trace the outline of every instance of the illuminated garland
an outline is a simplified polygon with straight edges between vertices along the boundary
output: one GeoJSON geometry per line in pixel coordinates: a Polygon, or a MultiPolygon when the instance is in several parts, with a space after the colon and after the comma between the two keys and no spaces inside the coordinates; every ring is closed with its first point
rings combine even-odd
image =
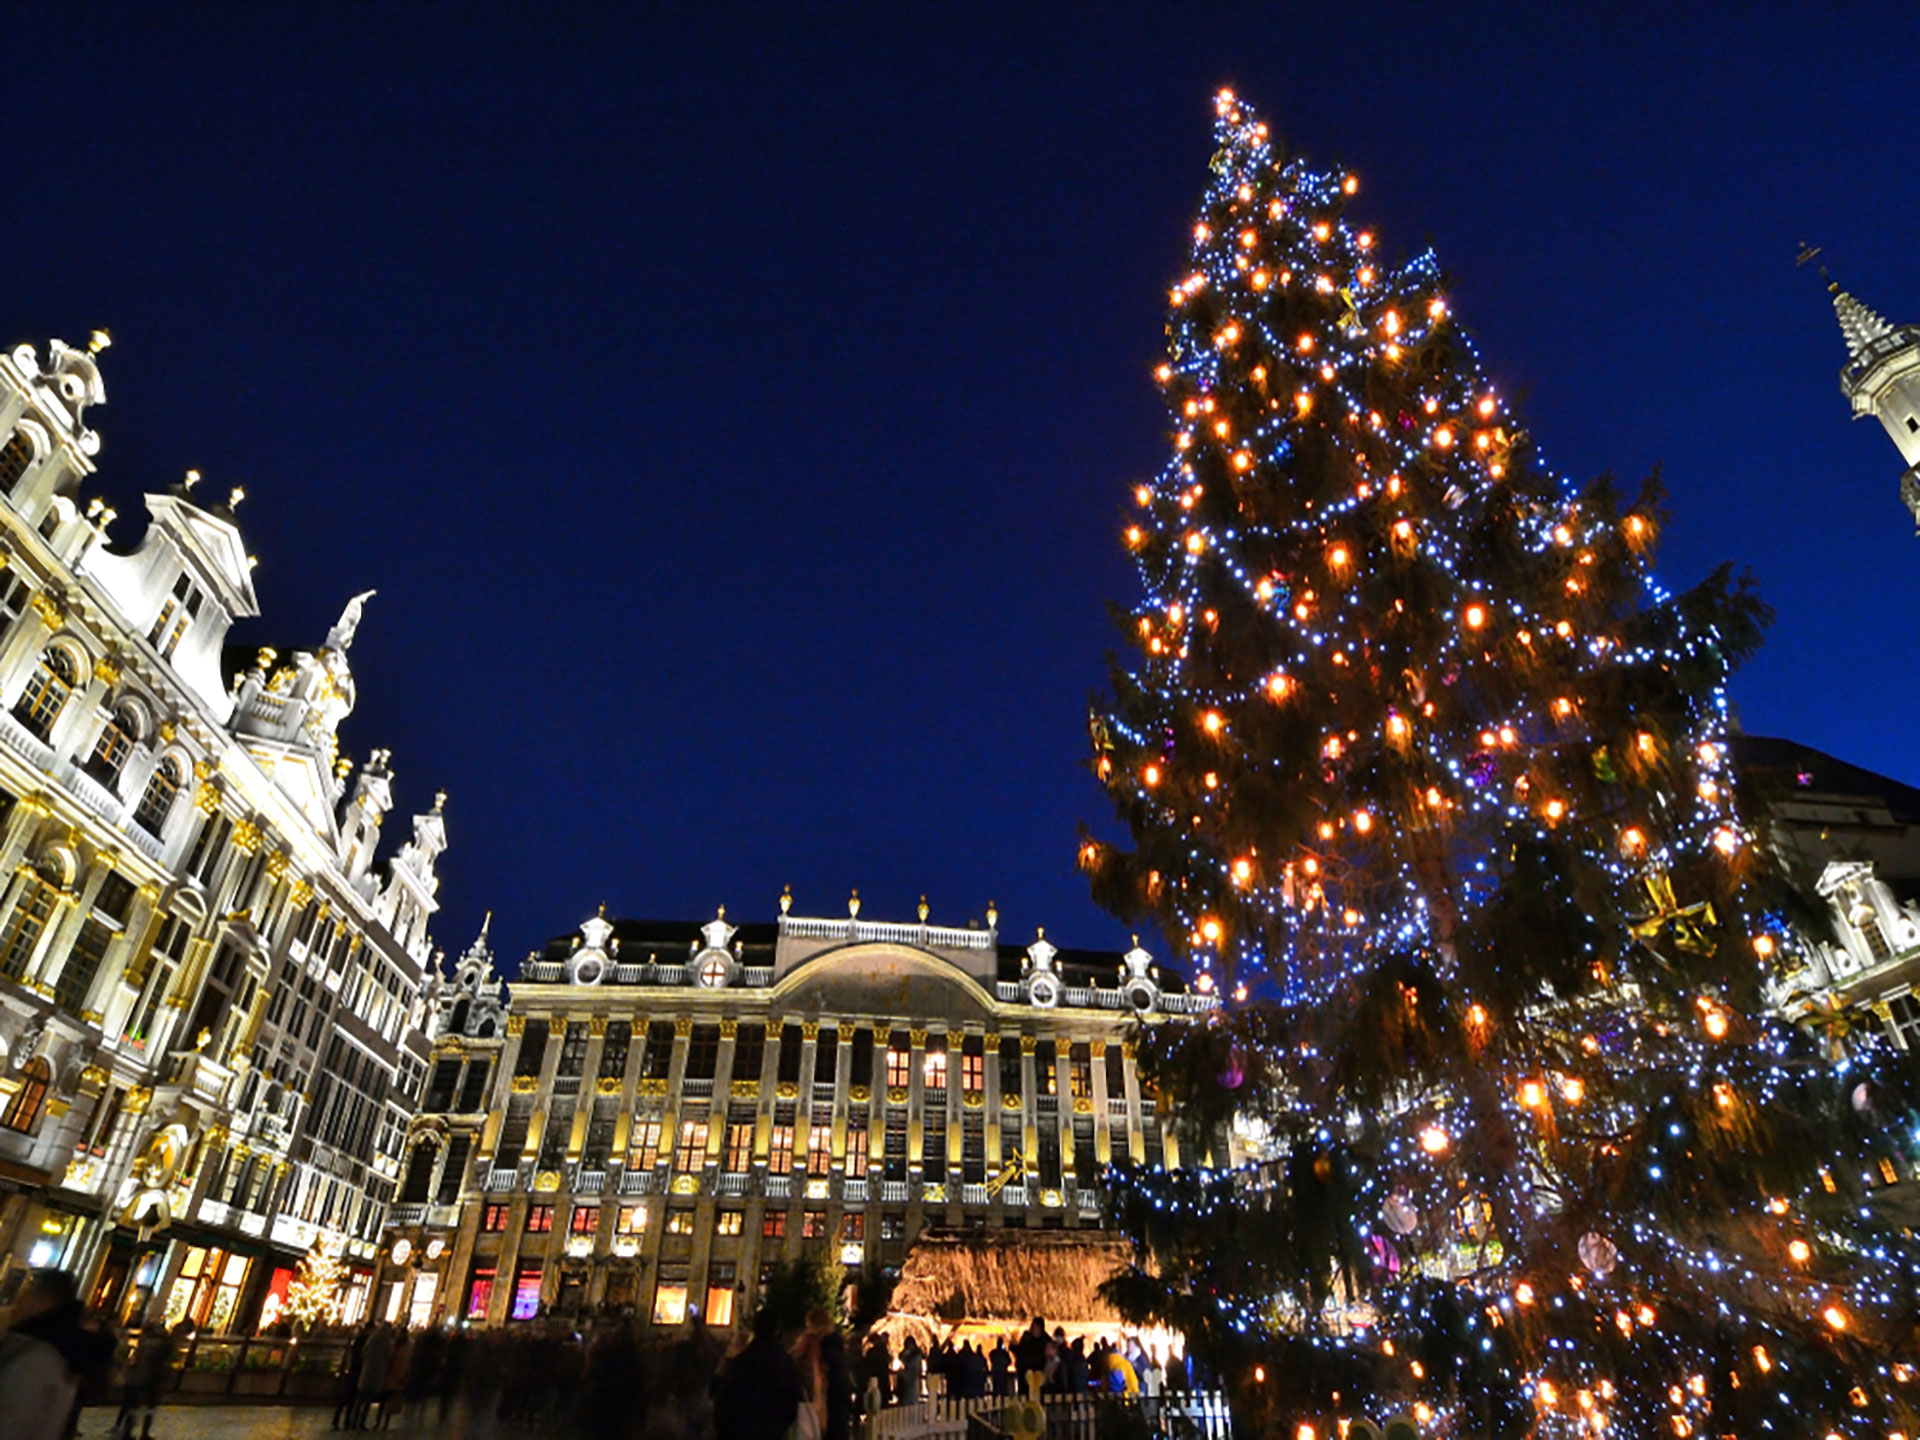
{"type": "Polygon", "coordinates": [[[1776,882],[1733,802],[1724,678],[1758,641],[1761,607],[1723,574],[1678,597],[1654,583],[1649,553],[1662,521],[1652,484],[1629,504],[1605,481],[1576,492],[1546,468],[1454,321],[1431,255],[1395,264],[1344,213],[1358,182],[1284,156],[1263,122],[1223,92],[1212,177],[1194,233],[1192,267],[1170,292],[1169,358],[1155,373],[1170,406],[1172,458],[1137,490],[1124,537],[1143,582],[1110,701],[1091,717],[1095,768],[1134,837],[1131,851],[1087,839],[1079,856],[1103,904],[1162,923],[1205,988],[1235,1000],[1214,1025],[1149,1031],[1141,1057],[1204,1156],[1234,1124],[1248,1167],[1112,1172],[1117,1219],[1154,1261],[1114,1284],[1123,1306],[1185,1329],[1259,1423],[1329,1426],[1399,1406],[1459,1435],[1910,1434],[1907,1351],[1920,1306],[1920,1252],[1889,1210],[1890,1181],[1914,1182],[1912,1080],[1871,1040],[1842,1062],[1764,1014],[1760,996],[1797,945],[1769,916],[1776,882]]]}

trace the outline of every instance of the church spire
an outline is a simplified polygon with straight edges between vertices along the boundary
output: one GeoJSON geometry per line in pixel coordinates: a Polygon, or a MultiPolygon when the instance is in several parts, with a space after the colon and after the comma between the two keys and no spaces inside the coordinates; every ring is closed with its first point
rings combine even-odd
{"type": "Polygon", "coordinates": [[[1858,360],[1873,342],[1894,333],[1894,328],[1883,317],[1845,290],[1829,277],[1828,289],[1832,295],[1836,317],[1847,345],[1850,360],[1858,360]]]}

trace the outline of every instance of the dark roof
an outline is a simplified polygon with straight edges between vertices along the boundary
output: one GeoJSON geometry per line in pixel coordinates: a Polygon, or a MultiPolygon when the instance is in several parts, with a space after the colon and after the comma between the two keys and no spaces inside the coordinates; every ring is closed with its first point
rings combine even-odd
{"type": "Polygon", "coordinates": [[[1754,800],[1791,799],[1795,792],[1823,795],[1854,796],[1884,801],[1896,821],[1905,824],[1920,824],[1920,789],[1836,758],[1799,742],[1777,737],[1739,735],[1730,741],[1736,769],[1754,800]]]}

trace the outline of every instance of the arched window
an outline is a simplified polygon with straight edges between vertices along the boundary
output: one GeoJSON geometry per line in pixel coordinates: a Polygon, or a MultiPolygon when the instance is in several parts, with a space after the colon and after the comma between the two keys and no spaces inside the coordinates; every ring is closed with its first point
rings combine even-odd
{"type": "Polygon", "coordinates": [[[45,1058],[35,1057],[25,1066],[19,1087],[10,1098],[5,1111],[0,1117],[0,1126],[21,1133],[30,1133],[36,1125],[44,1107],[51,1079],[51,1066],[45,1058]]]}
{"type": "Polygon", "coordinates": [[[161,760],[152,773],[136,811],[135,820],[147,831],[156,837],[161,835],[183,784],[182,768],[176,759],[169,757],[161,760]]]}
{"type": "Polygon", "coordinates": [[[16,429],[0,450],[0,488],[11,489],[30,469],[37,455],[37,449],[29,435],[23,429],[16,429]]]}
{"type": "Polygon", "coordinates": [[[458,1035],[464,1034],[469,1014],[470,1002],[463,997],[454,1005],[446,1033],[458,1035]]]}
{"type": "Polygon", "coordinates": [[[130,706],[121,706],[104,724],[91,755],[84,768],[87,774],[112,790],[117,789],[121,773],[140,732],[138,717],[130,706]]]}
{"type": "Polygon", "coordinates": [[[34,734],[44,741],[78,683],[77,667],[67,650],[57,647],[48,647],[15,706],[14,715],[34,734]]]}

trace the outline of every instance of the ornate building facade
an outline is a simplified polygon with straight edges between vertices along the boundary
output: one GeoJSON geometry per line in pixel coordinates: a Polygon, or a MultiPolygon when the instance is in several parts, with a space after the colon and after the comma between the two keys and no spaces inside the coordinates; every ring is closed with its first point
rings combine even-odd
{"type": "Polygon", "coordinates": [[[87,413],[105,400],[96,338],[90,350],[23,345],[0,357],[0,1292],[28,1265],[57,1265],[83,1275],[90,1296],[126,1315],[147,1298],[209,1330],[240,1328],[272,1315],[299,1256],[322,1241],[360,1258],[363,1290],[425,1064],[436,862],[448,839],[438,799],[381,875],[373,861],[395,782],[384,750],[356,767],[338,752],[337,731],[356,699],[349,653],[367,596],[355,597],[321,644],[283,657],[264,648],[231,665],[228,629],[259,612],[232,494],[222,503],[194,497],[198,475],[146,501],[151,520],[137,548],[110,545],[111,508],[82,494],[100,445],[87,413]]]}
{"type": "Polygon", "coordinates": [[[921,1227],[1073,1229],[1099,1225],[1098,1173],[1111,1157],[1178,1164],[1180,1157],[1133,1065],[1132,1026],[1202,1013],[1217,1003],[1166,981],[1138,945],[1125,955],[1058,950],[1042,935],[1025,948],[1000,944],[992,910],[983,928],[900,924],[838,919],[791,916],[785,896],[776,922],[734,926],[723,912],[702,926],[594,919],[527,959],[506,1009],[483,936],[459,963],[442,1008],[426,1101],[411,1133],[402,1194],[392,1213],[379,1308],[393,1317],[498,1324],[545,1314],[628,1308],[656,1326],[733,1324],[773,1263],[815,1248],[848,1267],[896,1265],[921,1227]]]}
{"type": "Polygon", "coordinates": [[[1899,494],[1920,525],[1920,325],[1894,326],[1832,281],[1829,288],[1849,357],[1840,374],[1840,386],[1857,419],[1870,415],[1879,419],[1906,463],[1899,494]]]}

